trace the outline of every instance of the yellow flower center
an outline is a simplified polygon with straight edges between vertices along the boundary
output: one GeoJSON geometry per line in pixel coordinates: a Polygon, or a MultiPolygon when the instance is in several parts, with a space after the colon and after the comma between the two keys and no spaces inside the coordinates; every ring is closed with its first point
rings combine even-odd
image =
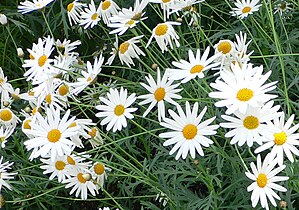
{"type": "Polygon", "coordinates": [[[261,172],[258,176],[257,180],[255,181],[257,181],[257,185],[261,188],[264,188],[267,184],[267,182],[268,180],[266,175],[262,173],[261,172]]]}
{"type": "MultiPolygon", "coordinates": [[[[5,138],[3,135],[1,138],[0,136],[0,142],[4,142],[5,138]]],[[[0,174],[0,180],[1,178],[1,172],[0,174]]]]}
{"type": "Polygon", "coordinates": [[[244,89],[239,90],[237,94],[237,99],[244,102],[247,101],[248,101],[253,97],[254,93],[252,90],[246,88],[242,88],[244,89]]]}
{"type": "Polygon", "coordinates": [[[98,17],[98,13],[94,13],[91,17],[92,20],[96,20],[98,17]]]}
{"type": "Polygon", "coordinates": [[[74,7],[74,2],[73,2],[67,5],[67,11],[70,12],[71,12],[71,11],[74,7]]]}
{"type": "Polygon", "coordinates": [[[228,41],[225,41],[221,42],[218,46],[218,48],[217,46],[219,52],[222,52],[222,54],[226,54],[230,52],[232,48],[232,46],[228,41]]]}
{"type": "Polygon", "coordinates": [[[114,114],[118,116],[122,115],[125,111],[125,107],[122,105],[120,104],[116,106],[114,110],[114,114]]]}
{"type": "Polygon", "coordinates": [[[102,10],[106,10],[111,6],[111,2],[108,0],[107,0],[103,2],[102,5],[102,10]]]}
{"type": "Polygon", "coordinates": [[[104,173],[105,169],[104,165],[103,165],[99,163],[97,163],[94,167],[94,172],[98,175],[100,175],[104,173]]]}
{"type": "Polygon", "coordinates": [[[200,65],[195,65],[195,67],[194,65],[190,71],[191,74],[200,73],[204,68],[204,66],[200,65]]]}
{"type": "Polygon", "coordinates": [[[38,64],[40,67],[44,66],[45,62],[46,64],[47,59],[48,59],[46,55],[42,55],[38,60],[38,64]]]}
{"type": "Polygon", "coordinates": [[[42,113],[40,112],[42,111],[40,107],[34,107],[32,110],[32,114],[34,115],[38,112],[42,113]]]}
{"type": "Polygon", "coordinates": [[[122,54],[126,53],[126,52],[128,49],[130,45],[128,42],[123,42],[119,47],[119,52],[122,54]]]}
{"type": "Polygon", "coordinates": [[[29,96],[34,96],[34,92],[30,91],[28,93],[29,96]]]}
{"type": "Polygon", "coordinates": [[[52,100],[51,94],[48,94],[45,99],[48,104],[51,104],[52,100]]]}
{"type": "Polygon", "coordinates": [[[251,116],[247,116],[243,121],[243,126],[248,129],[253,130],[251,129],[256,129],[259,125],[259,119],[257,117],[251,116]]]}
{"type": "Polygon", "coordinates": [[[49,131],[47,137],[50,142],[54,143],[60,140],[61,136],[61,132],[57,129],[51,129],[53,130],[49,131]]]}
{"type": "Polygon", "coordinates": [[[97,128],[93,127],[89,132],[88,130],[88,135],[89,135],[93,138],[95,138],[97,132],[97,128]]]}
{"type": "Polygon", "coordinates": [[[163,100],[166,94],[165,88],[157,88],[154,94],[155,99],[159,102],[159,101],[163,100]]]}
{"type": "Polygon", "coordinates": [[[75,165],[76,163],[74,159],[70,156],[67,156],[67,162],[71,165],[75,165]]]}
{"type": "Polygon", "coordinates": [[[197,128],[196,126],[192,124],[190,124],[186,125],[183,129],[183,135],[186,139],[187,140],[192,140],[197,134],[198,129],[197,128]]]}
{"type": "Polygon", "coordinates": [[[155,33],[157,36],[161,36],[166,34],[168,30],[168,26],[165,24],[161,24],[157,26],[155,32],[155,33]]]}
{"type": "Polygon", "coordinates": [[[1,110],[0,113],[0,119],[3,121],[10,121],[12,119],[13,115],[11,111],[7,109],[3,109],[5,110],[1,110]]]}
{"type": "Polygon", "coordinates": [[[242,13],[247,13],[251,11],[251,7],[247,6],[242,9],[242,13]]]}
{"type": "Polygon", "coordinates": [[[69,87],[67,85],[63,84],[58,88],[58,91],[59,95],[64,96],[69,92],[69,87]]]}
{"type": "Polygon", "coordinates": [[[63,170],[64,169],[66,164],[62,161],[57,161],[55,164],[56,169],[59,170],[63,170]]]}
{"type": "Polygon", "coordinates": [[[141,16],[142,16],[142,12],[138,13],[137,13],[130,19],[135,20],[140,20],[141,16]]]}
{"type": "Polygon", "coordinates": [[[279,133],[275,133],[274,136],[274,143],[277,145],[282,145],[286,142],[287,138],[287,136],[285,132],[281,132],[279,133]]]}
{"type": "Polygon", "coordinates": [[[32,60],[36,59],[35,58],[32,54],[29,54],[29,58],[32,60]]]}
{"type": "Polygon", "coordinates": [[[73,122],[67,127],[70,128],[77,126],[77,123],[76,122],[73,122]]]}
{"type": "Polygon", "coordinates": [[[23,128],[26,129],[31,129],[30,122],[31,124],[31,120],[29,119],[25,121],[23,125],[23,128]]]}
{"type": "Polygon", "coordinates": [[[85,182],[86,184],[86,182],[85,178],[84,178],[82,173],[78,173],[77,177],[78,181],[84,184],[85,182]]]}
{"type": "Polygon", "coordinates": [[[126,25],[129,25],[130,26],[134,24],[135,22],[136,21],[132,19],[130,20],[127,22],[126,21],[126,25]]]}
{"type": "Polygon", "coordinates": [[[167,3],[171,1],[172,0],[162,0],[163,3],[167,3]]]}
{"type": "Polygon", "coordinates": [[[4,79],[0,78],[0,86],[2,86],[2,84],[6,81],[4,79]]]}

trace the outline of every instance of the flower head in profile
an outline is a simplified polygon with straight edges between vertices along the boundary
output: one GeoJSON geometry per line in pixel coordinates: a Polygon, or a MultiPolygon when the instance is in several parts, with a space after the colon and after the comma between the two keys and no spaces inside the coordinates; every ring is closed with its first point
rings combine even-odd
{"type": "Polygon", "coordinates": [[[192,110],[188,101],[186,103],[186,114],[179,105],[177,108],[178,114],[171,110],[168,110],[170,115],[173,119],[165,118],[163,122],[159,123],[163,126],[174,131],[162,133],[158,137],[170,139],[163,143],[163,146],[167,146],[175,144],[171,150],[169,154],[171,155],[178,150],[177,154],[175,158],[177,161],[181,156],[184,160],[187,156],[190,152],[191,157],[195,159],[196,150],[199,155],[204,156],[204,153],[202,147],[208,147],[214,142],[205,136],[216,135],[216,129],[220,126],[216,125],[209,125],[214,121],[216,117],[213,117],[202,122],[201,122],[203,117],[207,110],[207,106],[202,110],[198,116],[198,110],[199,106],[198,102],[195,103],[192,110]]]}
{"type": "Polygon", "coordinates": [[[287,190],[286,188],[279,185],[274,182],[284,181],[289,179],[289,177],[283,176],[275,176],[285,168],[285,165],[275,168],[277,161],[271,161],[268,155],[262,163],[260,155],[257,155],[257,166],[252,161],[250,165],[253,173],[245,172],[246,176],[254,182],[248,186],[247,189],[248,193],[252,191],[251,199],[253,207],[256,207],[257,203],[260,201],[261,206],[264,208],[269,209],[268,200],[269,199],[272,205],[276,207],[277,205],[275,199],[281,200],[280,198],[274,190],[282,192],[286,192],[287,190]]]}
{"type": "Polygon", "coordinates": [[[171,49],[173,49],[174,46],[173,41],[178,48],[180,45],[179,40],[178,42],[179,37],[175,30],[174,31],[173,25],[179,25],[182,23],[174,22],[164,22],[166,23],[161,23],[159,24],[153,29],[152,34],[146,46],[146,49],[149,45],[154,37],[158,45],[162,51],[163,54],[165,52],[163,51],[168,51],[167,45],[168,46],[169,44],[171,49]]]}
{"type": "Polygon", "coordinates": [[[10,184],[6,182],[8,181],[5,180],[13,179],[15,174],[17,174],[16,172],[12,173],[8,173],[7,170],[10,169],[12,168],[10,167],[14,164],[13,162],[9,163],[8,161],[3,163],[2,164],[3,158],[3,156],[1,156],[0,161],[0,193],[2,189],[2,187],[6,187],[7,189],[12,190],[12,188],[10,184]]]}
{"type": "Polygon", "coordinates": [[[220,79],[218,79],[213,83],[209,84],[215,89],[219,91],[209,93],[210,98],[217,98],[222,99],[214,104],[217,107],[227,107],[226,114],[231,114],[238,110],[243,114],[245,114],[249,106],[255,107],[259,107],[268,101],[278,96],[266,93],[276,88],[275,84],[278,82],[272,82],[264,84],[271,74],[271,70],[264,75],[262,75],[263,70],[262,66],[255,68],[256,71],[253,71],[252,65],[243,65],[242,68],[237,64],[232,64],[231,67],[232,71],[220,71],[220,79]]]}
{"type": "Polygon", "coordinates": [[[295,115],[292,115],[285,123],[285,115],[284,113],[279,117],[275,118],[273,122],[271,121],[267,124],[272,127],[276,129],[266,135],[266,140],[264,144],[259,147],[255,150],[255,153],[259,153],[263,151],[271,148],[270,154],[270,158],[273,159],[277,159],[277,161],[280,166],[283,165],[284,153],[288,159],[292,162],[294,162],[293,154],[297,156],[299,156],[299,150],[295,147],[299,145],[299,133],[296,133],[299,127],[299,123],[294,126],[292,126],[292,124],[294,120],[295,115]]]}
{"type": "Polygon", "coordinates": [[[27,0],[25,1],[20,3],[20,5],[18,7],[18,12],[23,13],[21,14],[25,14],[31,12],[35,10],[40,10],[45,7],[50,3],[54,1],[55,0],[33,0],[31,1],[27,0]]]}
{"type": "Polygon", "coordinates": [[[237,8],[233,8],[233,11],[230,12],[232,16],[239,16],[240,20],[241,19],[248,17],[248,15],[250,15],[259,10],[259,8],[263,5],[261,4],[257,4],[261,1],[257,0],[237,0],[234,3],[236,7],[237,8]]]}
{"type": "Polygon", "coordinates": [[[142,105],[150,103],[150,104],[146,111],[144,112],[143,117],[145,117],[153,108],[157,103],[158,105],[158,119],[161,123],[161,119],[165,119],[165,101],[174,105],[179,105],[172,99],[179,99],[183,98],[180,95],[176,94],[182,90],[180,89],[175,89],[180,85],[178,84],[174,84],[173,86],[173,80],[168,80],[167,82],[167,77],[165,73],[162,78],[161,80],[161,75],[160,70],[158,67],[157,74],[157,83],[151,75],[147,76],[149,77],[145,77],[149,85],[145,84],[146,83],[141,83],[141,85],[151,93],[148,94],[139,96],[140,99],[146,99],[138,104],[142,105]]]}
{"type": "Polygon", "coordinates": [[[82,13],[83,12],[82,7],[86,6],[84,5],[86,4],[81,3],[77,0],[76,0],[72,2],[67,5],[67,13],[70,25],[72,26],[73,23],[76,24],[80,22],[80,13],[82,13]]]}
{"type": "Polygon", "coordinates": [[[95,107],[100,111],[100,112],[95,115],[98,117],[103,117],[105,118],[101,121],[101,125],[105,125],[108,124],[106,128],[107,132],[108,131],[112,128],[113,128],[113,132],[120,131],[123,127],[127,127],[127,118],[129,119],[133,119],[134,117],[131,112],[135,112],[138,108],[130,108],[131,105],[135,102],[136,98],[136,94],[134,93],[129,96],[128,95],[127,90],[122,87],[121,88],[119,92],[117,89],[111,88],[110,89],[108,94],[107,92],[107,98],[101,97],[100,96],[100,101],[101,101],[106,105],[99,105],[95,107]]]}
{"type": "Polygon", "coordinates": [[[104,0],[103,2],[102,0],[99,6],[100,8],[100,14],[103,21],[106,25],[110,23],[110,22],[109,18],[118,13],[118,10],[120,10],[119,6],[113,1],[115,0],[104,0]]]}

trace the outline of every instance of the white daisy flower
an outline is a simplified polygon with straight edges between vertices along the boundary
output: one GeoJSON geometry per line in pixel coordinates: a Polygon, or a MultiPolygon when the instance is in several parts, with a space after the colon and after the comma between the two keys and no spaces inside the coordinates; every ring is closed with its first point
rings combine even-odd
{"type": "Polygon", "coordinates": [[[10,108],[2,108],[4,109],[0,109],[0,122],[4,125],[6,126],[4,127],[16,127],[17,122],[20,121],[18,117],[14,114],[10,108]]]}
{"type": "Polygon", "coordinates": [[[100,7],[96,8],[95,4],[93,0],[91,0],[91,2],[88,6],[88,8],[85,8],[84,12],[81,12],[81,16],[80,25],[85,25],[84,28],[85,29],[89,28],[88,27],[92,28],[96,25],[97,25],[100,20],[100,7]]]}
{"type": "Polygon", "coordinates": [[[170,10],[174,5],[178,4],[178,0],[150,0],[151,3],[158,3],[160,4],[163,11],[163,19],[165,22],[168,18],[169,20],[170,10]]]}
{"type": "Polygon", "coordinates": [[[82,171],[89,172],[88,169],[91,165],[92,162],[91,161],[87,161],[86,163],[87,158],[90,158],[90,155],[86,154],[84,152],[82,153],[78,153],[78,155],[73,154],[67,155],[67,156],[66,160],[68,165],[70,166],[70,170],[73,171],[79,172],[82,171]]]}
{"type": "Polygon", "coordinates": [[[3,163],[2,164],[3,158],[3,156],[1,156],[0,161],[0,193],[1,191],[3,186],[10,190],[12,190],[12,188],[10,184],[9,183],[8,184],[6,180],[12,179],[15,177],[13,176],[17,174],[17,172],[11,173],[7,173],[7,170],[10,169],[12,168],[10,167],[14,164],[13,162],[9,163],[8,161],[3,163]]]}
{"type": "Polygon", "coordinates": [[[298,130],[299,126],[299,123],[292,127],[291,126],[294,120],[295,115],[293,115],[288,119],[286,123],[285,122],[285,117],[284,113],[279,117],[281,118],[275,118],[273,122],[275,123],[269,122],[268,124],[276,128],[275,132],[273,132],[266,136],[267,140],[262,146],[258,147],[255,151],[255,153],[259,153],[270,148],[271,148],[270,155],[271,159],[277,159],[278,163],[280,166],[283,164],[284,154],[286,155],[288,159],[292,162],[294,162],[293,154],[294,154],[299,157],[299,150],[295,147],[299,145],[299,133],[294,133],[298,130]]]}
{"type": "Polygon", "coordinates": [[[31,12],[35,10],[40,10],[45,7],[50,3],[54,1],[55,0],[34,0],[30,1],[26,0],[26,1],[20,3],[20,5],[18,7],[18,12],[23,13],[21,14],[25,14],[31,12]]]}
{"type": "Polygon", "coordinates": [[[149,0],[141,0],[141,3],[139,0],[135,0],[134,8],[133,10],[131,6],[129,9],[124,8],[115,15],[109,18],[110,24],[109,22],[108,27],[115,28],[117,28],[113,30],[108,34],[117,34],[121,36],[123,34],[129,29],[134,27],[142,20],[144,20],[148,17],[143,17],[145,13],[146,12],[142,12],[149,2],[147,1],[149,0]]]}
{"type": "Polygon", "coordinates": [[[263,5],[261,4],[257,4],[261,1],[257,0],[237,0],[234,3],[236,7],[237,8],[233,8],[233,11],[230,12],[232,16],[237,16],[241,19],[245,18],[249,15],[253,14],[253,12],[255,12],[259,10],[259,6],[260,7],[263,5]]]}
{"type": "Polygon", "coordinates": [[[232,72],[228,71],[220,71],[220,79],[216,80],[215,83],[210,83],[211,87],[218,90],[218,92],[212,92],[208,94],[212,98],[218,98],[222,100],[215,103],[215,107],[220,107],[227,106],[226,114],[231,114],[238,110],[243,114],[245,114],[247,110],[248,106],[257,107],[261,106],[268,101],[278,96],[269,94],[266,93],[276,88],[275,83],[276,85],[277,81],[266,84],[264,84],[271,74],[271,70],[262,76],[263,66],[257,67],[257,70],[255,74],[252,74],[253,70],[252,65],[243,65],[241,69],[238,64],[232,64],[231,66],[232,72]]]}
{"type": "Polygon", "coordinates": [[[54,160],[55,161],[51,161],[51,159],[44,159],[42,158],[40,159],[43,164],[46,164],[39,167],[44,170],[43,174],[51,174],[49,178],[49,180],[53,180],[56,176],[58,180],[58,182],[62,182],[63,181],[71,176],[70,168],[68,168],[68,165],[66,160],[66,156],[59,156],[57,155],[54,160]]]}
{"type": "Polygon", "coordinates": [[[51,76],[55,75],[55,73],[51,65],[53,61],[50,57],[54,49],[53,45],[54,43],[53,39],[48,36],[48,37],[43,40],[40,37],[37,44],[33,44],[33,48],[31,49],[27,49],[27,50],[30,54],[30,59],[28,59],[24,60],[24,65],[23,63],[22,67],[27,68],[29,68],[24,74],[25,77],[29,77],[26,79],[27,81],[31,80],[35,82],[48,77],[48,75],[51,76]]]}
{"type": "Polygon", "coordinates": [[[82,3],[81,3],[77,0],[76,0],[72,2],[67,5],[67,13],[70,25],[72,26],[72,22],[74,22],[74,24],[76,24],[80,22],[80,13],[84,12],[83,11],[82,7],[85,7],[86,5],[82,3]]]}
{"type": "Polygon", "coordinates": [[[86,173],[85,171],[79,171],[71,175],[72,177],[65,180],[62,182],[66,184],[65,188],[69,188],[72,187],[72,189],[69,194],[73,194],[76,191],[75,197],[79,197],[80,194],[80,196],[82,200],[86,200],[87,198],[88,191],[94,196],[96,196],[96,191],[97,193],[96,185],[91,181],[93,180],[88,180],[90,176],[90,173],[86,173]]]}
{"type": "Polygon", "coordinates": [[[62,51],[62,53],[61,53],[63,57],[77,57],[79,54],[77,52],[73,52],[80,44],[81,46],[81,41],[79,40],[77,40],[73,42],[70,40],[65,39],[62,41],[61,41],[58,39],[55,44],[58,48],[58,49],[62,51]]]}
{"type": "Polygon", "coordinates": [[[269,199],[272,205],[276,207],[277,205],[274,198],[281,200],[281,199],[272,189],[282,192],[286,192],[288,190],[274,182],[289,180],[289,177],[283,176],[275,176],[285,168],[285,165],[281,166],[277,168],[274,168],[278,162],[274,161],[271,161],[267,155],[265,159],[262,164],[260,155],[257,156],[257,167],[252,161],[250,165],[253,173],[245,172],[246,176],[254,182],[246,188],[248,192],[252,192],[251,196],[252,206],[255,207],[260,200],[260,205],[264,208],[269,209],[267,198],[269,199]]]}
{"type": "Polygon", "coordinates": [[[163,51],[168,51],[167,45],[170,45],[171,49],[173,49],[173,44],[172,42],[173,40],[178,48],[180,45],[180,43],[178,41],[179,37],[172,25],[179,25],[182,23],[174,22],[164,22],[166,23],[161,23],[156,26],[153,30],[152,34],[146,46],[146,49],[149,45],[154,37],[158,45],[162,51],[163,54],[165,52],[163,51]]]}
{"type": "Polygon", "coordinates": [[[233,129],[224,135],[228,138],[233,137],[230,143],[233,144],[238,143],[239,146],[241,146],[245,143],[247,143],[248,147],[252,147],[254,142],[256,142],[260,145],[265,141],[266,141],[265,137],[265,133],[270,133],[272,128],[266,123],[283,114],[277,110],[281,109],[279,105],[273,107],[274,101],[270,101],[263,106],[256,108],[249,106],[245,114],[243,114],[238,111],[234,112],[235,117],[225,115],[221,115],[222,118],[229,122],[220,123],[220,127],[229,128],[233,129]]]}
{"type": "Polygon", "coordinates": [[[107,178],[107,173],[105,172],[110,172],[112,168],[106,167],[104,164],[97,162],[93,164],[92,168],[90,168],[91,174],[93,179],[96,181],[97,185],[96,184],[97,189],[103,188],[104,184],[104,182],[107,178]]]}
{"type": "Polygon", "coordinates": [[[46,111],[46,116],[44,119],[38,111],[36,114],[36,120],[30,123],[31,129],[25,131],[35,137],[24,142],[24,144],[28,150],[38,148],[33,156],[35,158],[40,156],[43,157],[51,156],[51,161],[54,161],[56,156],[57,155],[61,156],[69,154],[73,151],[75,145],[69,138],[77,133],[79,126],[69,128],[69,125],[74,121],[74,117],[68,120],[70,114],[70,110],[67,110],[65,114],[61,120],[60,115],[60,110],[58,109],[56,110],[48,108],[46,111]]]}
{"type": "Polygon", "coordinates": [[[180,92],[183,89],[176,89],[179,85],[180,84],[176,84],[172,85],[173,81],[174,80],[168,80],[167,82],[167,76],[168,75],[164,74],[161,80],[161,75],[159,67],[157,70],[157,83],[151,75],[145,77],[146,80],[149,85],[143,83],[139,83],[150,92],[150,94],[142,95],[137,98],[142,99],[146,99],[138,104],[141,105],[151,103],[145,112],[144,111],[143,117],[145,117],[153,108],[157,103],[158,105],[158,118],[159,122],[161,122],[161,118],[164,119],[165,117],[165,106],[164,101],[166,101],[176,106],[179,104],[172,99],[181,99],[182,97],[176,93],[180,92]]]}
{"type": "Polygon", "coordinates": [[[81,72],[82,76],[84,76],[83,78],[79,78],[77,79],[78,81],[70,85],[75,89],[73,89],[71,90],[71,94],[73,94],[77,95],[84,90],[87,86],[93,84],[95,81],[96,83],[97,75],[101,72],[102,68],[102,65],[104,61],[104,56],[103,58],[102,53],[99,58],[95,58],[93,67],[89,61],[87,61],[87,71],[88,72],[84,71],[81,72]]]}
{"type": "Polygon", "coordinates": [[[100,15],[103,20],[103,21],[106,25],[110,23],[110,22],[109,18],[118,13],[118,10],[120,10],[119,6],[112,0],[104,0],[103,2],[102,0],[99,6],[100,8],[100,15]]]}
{"type": "Polygon", "coordinates": [[[77,147],[81,148],[85,147],[84,146],[82,142],[81,137],[84,137],[82,138],[87,139],[91,137],[85,132],[90,129],[88,126],[93,125],[95,125],[95,123],[93,123],[91,119],[75,119],[74,122],[68,127],[72,127],[79,126],[80,128],[77,134],[70,137],[73,142],[74,142],[77,147]]]}
{"type": "Polygon", "coordinates": [[[286,1],[281,1],[281,2],[277,4],[274,8],[275,9],[274,14],[278,13],[282,16],[284,12],[288,12],[286,11],[294,9],[292,7],[292,3],[290,3],[286,1]]]}
{"type": "Polygon", "coordinates": [[[14,131],[15,127],[6,127],[6,128],[2,126],[0,128],[0,143],[2,148],[4,148],[8,138],[9,138],[14,131]]]}
{"type": "Polygon", "coordinates": [[[247,38],[247,34],[246,33],[242,33],[242,31],[240,31],[240,35],[236,34],[235,35],[237,42],[235,42],[235,46],[237,53],[236,57],[237,57],[241,64],[245,64],[249,62],[250,60],[249,56],[255,51],[251,51],[251,52],[247,54],[247,51],[248,47],[252,40],[246,43],[247,38]]]}
{"type": "Polygon", "coordinates": [[[180,106],[177,106],[177,108],[179,115],[173,111],[169,109],[168,111],[171,116],[174,120],[166,118],[163,120],[166,122],[160,122],[161,126],[171,129],[172,131],[160,134],[159,137],[164,138],[170,138],[162,144],[165,146],[176,144],[171,150],[169,154],[171,155],[178,150],[177,154],[175,158],[177,160],[182,156],[183,159],[185,159],[189,152],[193,159],[195,158],[196,150],[199,155],[204,156],[204,153],[202,147],[209,147],[210,144],[213,144],[213,141],[206,137],[207,136],[216,134],[216,129],[220,126],[216,125],[209,125],[214,121],[216,117],[211,118],[202,122],[201,121],[203,117],[207,110],[207,107],[204,108],[198,116],[198,102],[195,103],[192,110],[188,101],[186,103],[186,115],[180,106]]]}
{"type": "Polygon", "coordinates": [[[180,62],[173,61],[172,64],[178,69],[174,69],[168,68],[166,71],[167,76],[172,80],[181,80],[181,83],[185,83],[197,77],[201,78],[205,77],[203,72],[208,70],[219,65],[219,63],[211,63],[220,56],[220,53],[216,54],[209,58],[208,57],[210,51],[210,47],[207,47],[202,56],[199,49],[197,49],[196,56],[193,53],[191,49],[190,48],[188,52],[189,58],[189,62],[185,60],[181,59],[180,62]]]}
{"type": "Polygon", "coordinates": [[[101,101],[106,105],[99,105],[95,107],[100,111],[100,112],[96,114],[96,117],[103,117],[105,118],[101,121],[101,125],[105,125],[108,124],[106,128],[107,132],[108,131],[113,127],[113,132],[120,131],[123,127],[127,127],[127,122],[126,118],[131,119],[135,118],[134,117],[130,112],[134,112],[138,109],[136,108],[128,108],[135,102],[136,98],[136,94],[134,93],[127,97],[127,90],[122,87],[121,88],[119,92],[117,89],[110,88],[109,93],[107,93],[107,97],[108,99],[101,97],[100,96],[100,101],[101,101]]]}
{"type": "Polygon", "coordinates": [[[93,127],[86,133],[88,134],[90,138],[89,141],[93,149],[94,148],[98,147],[98,146],[103,144],[103,139],[97,127],[93,127]]]}

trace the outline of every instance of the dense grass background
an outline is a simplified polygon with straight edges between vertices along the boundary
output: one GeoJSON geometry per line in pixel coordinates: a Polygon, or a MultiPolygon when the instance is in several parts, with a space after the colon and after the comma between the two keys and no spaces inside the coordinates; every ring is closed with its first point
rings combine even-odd
{"type": "MultiPolygon", "coordinates": [[[[75,198],[56,181],[49,181],[48,176],[43,174],[38,160],[31,162],[27,160],[29,155],[22,143],[27,139],[18,128],[5,148],[0,150],[0,154],[7,160],[15,162],[13,169],[19,173],[11,183],[14,191],[3,190],[2,194],[7,202],[3,209],[94,209],[106,206],[123,209],[163,209],[163,205],[155,200],[157,193],[164,193],[169,202],[165,209],[251,209],[250,194],[246,189],[250,182],[245,175],[244,161],[246,165],[255,160],[252,150],[245,146],[238,148],[230,144],[230,139],[224,138],[225,130],[221,127],[213,138],[214,144],[205,150],[205,157],[197,156],[195,160],[190,158],[175,161],[174,156],[168,156],[169,149],[162,146],[164,140],[157,136],[164,130],[156,119],[157,111],[153,112],[145,118],[141,116],[147,107],[139,107],[134,119],[129,122],[128,128],[116,133],[101,131],[105,144],[95,149],[86,144],[85,151],[92,156],[93,161],[100,160],[112,169],[105,184],[105,189],[96,197],[90,196],[86,202],[75,198]]],[[[142,50],[148,55],[139,61],[135,61],[136,66],[132,68],[121,66],[119,60],[114,61],[113,66],[104,66],[96,84],[80,95],[81,103],[72,102],[71,111],[78,116],[91,118],[94,122],[99,123],[100,119],[96,118],[94,105],[99,103],[98,97],[104,95],[109,88],[105,84],[111,79],[117,82],[109,86],[116,87],[123,86],[139,95],[147,93],[138,82],[144,82],[144,76],[149,73],[156,77],[156,71],[150,67],[156,62],[164,72],[166,67],[172,67],[171,61],[187,58],[188,49],[204,49],[208,46],[212,46],[222,39],[236,40],[234,35],[242,31],[248,33],[248,38],[253,40],[248,50],[255,50],[250,60],[256,65],[264,65],[264,72],[272,70],[271,81],[278,81],[276,104],[280,104],[286,115],[296,114],[295,122],[298,123],[299,107],[298,93],[299,85],[299,1],[287,1],[293,4],[293,10],[282,16],[273,14],[273,8],[281,1],[272,1],[268,4],[263,0],[263,7],[247,19],[241,20],[230,16],[232,4],[226,0],[208,0],[196,6],[201,15],[200,26],[189,27],[184,19],[181,26],[176,28],[180,36],[181,47],[163,54],[153,42],[148,49],[144,48],[151,34],[147,28],[151,29],[158,23],[162,22],[160,8],[156,5],[149,5],[146,10],[146,14],[149,18],[119,38],[123,41],[143,33],[142,50]]],[[[41,37],[51,35],[40,12],[36,11],[26,15],[17,12],[18,1],[0,0],[0,12],[8,16],[9,26],[0,26],[0,64],[9,80],[15,88],[19,87],[23,93],[30,87],[23,76],[22,60],[16,56],[16,47],[29,48],[41,37]]],[[[101,52],[105,44],[107,48],[103,52],[106,62],[115,39],[114,35],[109,35],[110,29],[101,24],[91,29],[85,30],[79,26],[69,27],[65,8],[69,1],[56,0],[47,7],[44,12],[55,39],[81,40],[82,44],[77,50],[85,62],[93,60],[93,56],[101,52]]],[[[181,86],[183,99],[178,102],[183,105],[187,101],[200,103],[200,107],[209,106],[205,119],[217,115],[216,124],[223,122],[220,116],[226,110],[213,107],[215,100],[209,98],[208,94],[211,90],[209,84],[215,80],[214,72],[210,71],[203,80],[197,79],[181,86]]],[[[297,160],[294,164],[286,161],[287,167],[284,173],[291,178],[284,185],[289,191],[279,196],[288,203],[288,209],[299,209],[299,168],[297,160]]],[[[28,104],[20,100],[12,106],[18,112],[28,104]]],[[[133,4],[132,0],[115,0],[122,8],[133,4]]],[[[29,56],[25,51],[25,59],[29,56]]],[[[176,14],[171,19],[176,20],[176,14]]]]}

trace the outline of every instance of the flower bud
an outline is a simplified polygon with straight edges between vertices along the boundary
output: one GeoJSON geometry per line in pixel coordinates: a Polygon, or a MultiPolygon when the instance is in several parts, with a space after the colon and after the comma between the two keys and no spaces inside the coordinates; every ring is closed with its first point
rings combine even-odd
{"type": "Polygon", "coordinates": [[[23,48],[17,48],[17,53],[18,57],[23,58],[24,57],[24,53],[22,49],[23,48]]]}
{"type": "Polygon", "coordinates": [[[0,22],[2,25],[6,25],[8,23],[7,18],[5,15],[0,13],[0,22]]]}

